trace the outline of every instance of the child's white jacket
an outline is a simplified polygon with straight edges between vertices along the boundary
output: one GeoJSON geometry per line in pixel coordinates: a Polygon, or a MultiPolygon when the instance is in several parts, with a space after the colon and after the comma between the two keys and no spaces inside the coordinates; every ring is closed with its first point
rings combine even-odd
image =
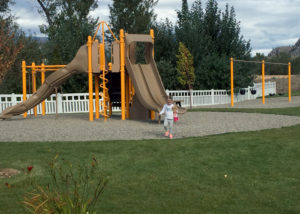
{"type": "Polygon", "coordinates": [[[173,104],[170,105],[166,104],[165,104],[161,112],[160,111],[160,115],[164,113],[165,113],[165,118],[172,120],[171,119],[173,120],[173,111],[172,107],[173,109],[173,104]]]}

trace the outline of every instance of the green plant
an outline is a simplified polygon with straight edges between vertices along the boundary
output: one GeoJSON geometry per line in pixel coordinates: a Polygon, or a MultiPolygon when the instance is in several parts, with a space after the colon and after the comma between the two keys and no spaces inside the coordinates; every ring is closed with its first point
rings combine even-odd
{"type": "Polygon", "coordinates": [[[178,82],[183,86],[188,88],[190,92],[190,110],[192,107],[192,100],[191,96],[192,92],[191,91],[193,87],[195,80],[195,76],[193,64],[193,57],[190,52],[181,41],[179,44],[178,55],[176,55],[177,59],[178,59],[176,68],[178,72],[178,82]]]}
{"type": "Polygon", "coordinates": [[[27,193],[23,202],[25,208],[29,213],[40,214],[48,214],[52,213],[67,214],[82,214],[89,213],[96,214],[95,205],[101,196],[107,183],[107,179],[103,178],[99,171],[97,160],[93,157],[91,164],[88,166],[82,165],[78,165],[78,167],[74,167],[72,163],[63,159],[59,159],[57,154],[54,159],[50,162],[49,173],[52,181],[44,186],[32,181],[33,190],[27,193]]]}

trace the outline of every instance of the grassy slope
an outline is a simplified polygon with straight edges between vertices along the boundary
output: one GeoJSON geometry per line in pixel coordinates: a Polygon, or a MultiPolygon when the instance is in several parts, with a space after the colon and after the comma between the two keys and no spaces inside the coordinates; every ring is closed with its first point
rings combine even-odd
{"type": "MultiPolygon", "coordinates": [[[[291,127],[253,132],[235,133],[204,137],[170,140],[111,141],[101,142],[85,142],[27,143],[0,143],[0,167],[10,167],[21,169],[33,164],[35,177],[44,182],[47,180],[46,175],[47,162],[59,151],[60,156],[72,161],[73,163],[86,161],[88,163],[93,154],[100,161],[104,173],[109,176],[109,184],[105,191],[101,205],[101,213],[244,213],[300,213],[300,207],[299,201],[300,195],[299,187],[300,157],[300,125],[291,127]]],[[[15,209],[16,200],[27,189],[22,186],[24,175],[9,179],[1,179],[0,192],[0,213],[20,213],[21,211],[15,209]],[[7,180],[14,185],[14,189],[7,189],[4,184],[7,180]]]]}

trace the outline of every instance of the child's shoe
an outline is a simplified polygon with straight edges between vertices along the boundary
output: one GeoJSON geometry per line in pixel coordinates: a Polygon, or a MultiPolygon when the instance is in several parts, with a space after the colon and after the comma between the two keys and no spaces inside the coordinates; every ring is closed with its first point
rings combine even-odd
{"type": "Polygon", "coordinates": [[[164,135],[166,137],[170,136],[169,135],[169,131],[166,131],[164,135]]]}
{"type": "Polygon", "coordinates": [[[169,139],[173,139],[173,135],[171,133],[169,136],[169,139]]]}

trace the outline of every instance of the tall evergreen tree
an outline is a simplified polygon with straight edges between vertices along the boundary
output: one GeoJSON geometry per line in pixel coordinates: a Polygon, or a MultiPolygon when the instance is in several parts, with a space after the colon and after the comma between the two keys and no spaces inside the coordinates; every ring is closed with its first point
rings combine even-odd
{"type": "MultiPolygon", "coordinates": [[[[177,40],[182,42],[186,41],[186,45],[194,56],[195,73],[196,77],[195,84],[195,88],[200,89],[223,88],[229,88],[230,83],[229,68],[229,60],[231,56],[236,58],[245,59],[250,58],[250,42],[244,40],[244,39],[240,34],[239,22],[236,20],[234,8],[229,9],[228,4],[223,13],[219,10],[218,5],[216,0],[208,0],[205,9],[202,9],[201,0],[196,0],[192,5],[191,9],[188,9],[187,0],[182,0],[182,10],[177,13],[178,17],[178,21],[176,27],[176,34],[177,40]]],[[[250,69],[239,65],[236,74],[235,85],[239,87],[244,87],[251,83],[253,76],[250,69]]]]}
{"type": "Polygon", "coordinates": [[[132,1],[124,0],[113,0],[112,5],[109,5],[109,9],[110,13],[109,17],[110,23],[112,27],[113,32],[117,35],[119,34],[119,30],[122,29],[129,33],[149,33],[149,29],[153,24],[155,20],[156,16],[154,13],[153,7],[157,4],[158,0],[130,0],[132,1]]]}
{"type": "Polygon", "coordinates": [[[190,33],[192,32],[191,27],[191,19],[190,12],[188,6],[187,0],[182,0],[182,7],[180,11],[177,11],[177,16],[178,20],[175,29],[177,40],[178,42],[182,42],[187,45],[186,46],[190,48],[193,41],[191,39],[191,35],[190,33]]]}
{"type": "Polygon", "coordinates": [[[180,87],[176,78],[177,74],[176,67],[176,60],[177,44],[173,25],[169,19],[165,19],[165,22],[161,21],[155,24],[153,27],[155,34],[155,42],[154,46],[155,54],[155,58],[159,72],[163,82],[166,89],[175,89],[180,87]]]}

